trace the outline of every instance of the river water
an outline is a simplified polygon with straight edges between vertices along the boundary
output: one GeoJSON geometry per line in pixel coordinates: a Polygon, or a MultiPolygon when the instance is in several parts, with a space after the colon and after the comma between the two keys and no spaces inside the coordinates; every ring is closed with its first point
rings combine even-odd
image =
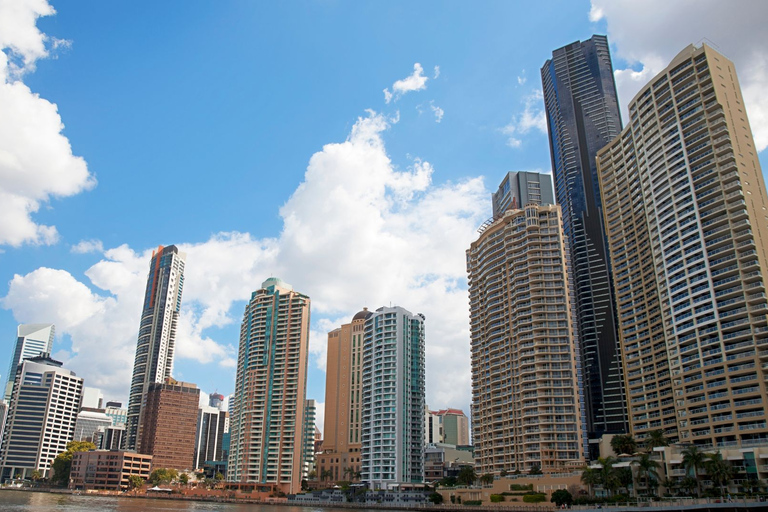
{"type": "Polygon", "coordinates": [[[277,506],[250,504],[237,504],[171,500],[89,496],[16,491],[0,491],[0,512],[109,512],[113,511],[124,512],[211,512],[215,511],[232,512],[350,512],[350,509],[277,506]]]}

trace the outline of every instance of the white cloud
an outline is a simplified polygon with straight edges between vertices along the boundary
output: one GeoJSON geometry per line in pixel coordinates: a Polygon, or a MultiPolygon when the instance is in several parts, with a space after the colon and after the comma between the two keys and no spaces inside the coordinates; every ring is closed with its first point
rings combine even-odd
{"type": "MultiPolygon", "coordinates": [[[[415,63],[413,73],[404,79],[398,80],[392,85],[392,92],[390,92],[388,88],[384,90],[385,102],[389,104],[392,99],[396,100],[400,97],[408,92],[422,90],[426,89],[426,83],[429,78],[423,74],[423,69],[420,63],[415,63]]],[[[439,67],[437,67],[436,72],[439,76],[439,67]]]]}
{"type": "MultiPolygon", "coordinates": [[[[426,315],[428,396],[434,407],[468,407],[470,390],[469,340],[464,252],[476,235],[476,228],[489,214],[489,194],[480,178],[436,185],[431,181],[435,171],[430,163],[414,157],[407,169],[398,169],[388,157],[383,136],[395,120],[371,112],[358,119],[346,141],[328,144],[310,158],[304,180],[280,210],[284,223],[280,238],[258,239],[243,233],[220,233],[201,243],[177,245],[187,256],[182,312],[177,343],[177,357],[210,364],[232,366],[237,339],[217,339],[205,329],[241,322],[241,309],[232,312],[235,301],[244,301],[270,274],[281,277],[312,298],[312,323],[310,349],[313,365],[324,366],[327,332],[348,320],[364,306],[374,309],[392,303],[426,315]]],[[[103,292],[95,293],[65,270],[40,269],[14,279],[1,306],[11,309],[18,322],[49,321],[57,323],[57,331],[72,337],[72,352],[67,364],[110,396],[124,396],[127,392],[151,248],[137,252],[125,245],[105,251],[104,258],[85,272],[90,284],[103,292]]]]}
{"type": "Polygon", "coordinates": [[[524,68],[521,73],[521,75],[517,76],[517,80],[518,84],[522,86],[523,85],[527,82],[526,72],[524,68]]]}
{"type": "Polygon", "coordinates": [[[704,0],[695,3],[658,0],[639,2],[631,0],[593,0],[589,16],[591,21],[605,19],[610,42],[615,46],[614,57],[615,76],[623,118],[627,120],[626,107],[640,88],[669,64],[673,57],[689,44],[706,41],[733,61],[738,74],[757,148],[761,151],[768,146],[768,96],[764,92],[768,87],[768,40],[765,36],[765,21],[768,17],[768,3],[761,0],[746,0],[738,3],[738,9],[732,3],[715,0],[704,0]],[[630,66],[619,69],[615,64],[618,59],[624,59],[630,66]]]}
{"type": "Polygon", "coordinates": [[[70,251],[76,254],[99,253],[103,252],[103,243],[99,240],[94,239],[92,240],[82,240],[77,244],[71,247],[70,251]]]}
{"type": "Polygon", "coordinates": [[[315,411],[316,418],[315,425],[320,431],[322,434],[324,431],[324,424],[325,406],[325,402],[320,402],[316,400],[315,403],[316,413],[315,411]]]}
{"type": "Polygon", "coordinates": [[[442,120],[444,115],[444,111],[443,109],[439,107],[434,105],[433,102],[430,102],[430,107],[435,116],[435,122],[439,124],[442,120]]]}
{"type": "Polygon", "coordinates": [[[23,75],[34,70],[37,60],[49,56],[49,46],[54,48],[67,44],[59,40],[51,39],[36,28],[37,17],[55,14],[53,8],[44,0],[0,0],[0,113],[0,218],[0,245],[20,246],[25,243],[38,244],[53,244],[59,239],[55,227],[36,224],[31,215],[52,198],[60,198],[74,195],[95,186],[95,179],[89,172],[84,159],[73,155],[69,140],[62,133],[63,125],[56,106],[33,92],[20,80],[23,75]]]}
{"type": "Polygon", "coordinates": [[[440,66],[436,65],[435,67],[434,65],[434,72],[433,79],[435,79],[439,78],[440,74],[440,66]]]}
{"type": "Polygon", "coordinates": [[[524,135],[534,130],[546,135],[547,131],[546,115],[543,106],[543,95],[541,90],[535,90],[523,99],[524,108],[522,112],[512,117],[510,123],[500,129],[501,133],[507,136],[507,145],[513,148],[518,148],[522,146],[522,140],[519,135],[524,135]]]}

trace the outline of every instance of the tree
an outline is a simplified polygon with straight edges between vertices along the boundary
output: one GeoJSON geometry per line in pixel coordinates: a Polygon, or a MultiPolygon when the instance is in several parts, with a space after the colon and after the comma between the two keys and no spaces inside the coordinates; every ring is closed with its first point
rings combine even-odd
{"type": "Polygon", "coordinates": [[[729,462],[723,459],[721,454],[719,451],[713,454],[707,454],[704,463],[704,467],[712,482],[720,487],[721,496],[725,496],[725,488],[734,475],[734,469],[729,462]]]}
{"type": "Polygon", "coordinates": [[[637,444],[634,438],[630,435],[614,435],[610,442],[611,447],[616,455],[625,454],[634,454],[637,450],[637,444]]]}
{"type": "Polygon", "coordinates": [[[652,431],[648,433],[644,441],[644,444],[646,451],[653,451],[653,448],[658,447],[669,446],[669,439],[665,435],[664,430],[660,429],[652,431]]]}
{"type": "Polygon", "coordinates": [[[493,484],[494,480],[494,475],[489,473],[485,473],[487,474],[483,474],[480,478],[481,483],[485,485],[489,485],[493,484]]]}
{"type": "Polygon", "coordinates": [[[34,482],[36,482],[42,478],[42,476],[39,470],[33,470],[30,476],[31,480],[34,482]]]}
{"type": "Polygon", "coordinates": [[[128,488],[131,490],[141,488],[144,484],[144,479],[137,475],[130,475],[128,478],[128,488]]]}
{"type": "Polygon", "coordinates": [[[701,489],[698,472],[704,467],[704,463],[707,459],[705,453],[699,450],[698,446],[694,445],[689,445],[681,452],[683,465],[689,474],[691,473],[696,482],[697,496],[701,498],[701,489]]]}
{"type": "Polygon", "coordinates": [[[469,486],[473,485],[477,478],[474,467],[470,466],[465,466],[461,468],[461,469],[457,477],[457,483],[469,486]]]}
{"type": "Polygon", "coordinates": [[[551,496],[551,502],[555,503],[559,508],[563,505],[571,505],[573,501],[573,497],[570,492],[564,489],[560,489],[553,492],[551,496]]]}
{"type": "Polygon", "coordinates": [[[541,475],[543,474],[541,470],[540,466],[532,466],[529,471],[529,475],[541,475]]]}
{"type": "Polygon", "coordinates": [[[499,474],[502,478],[507,476],[508,474],[509,473],[505,470],[501,470],[499,474]]]}
{"type": "Polygon", "coordinates": [[[697,488],[698,484],[698,479],[688,476],[683,478],[680,482],[680,488],[686,491],[688,495],[692,494],[693,490],[697,488]]]}
{"type": "Polygon", "coordinates": [[[222,482],[224,479],[224,475],[220,472],[216,472],[216,473],[214,476],[214,480],[218,483],[222,482]]]}
{"type": "Polygon", "coordinates": [[[179,482],[183,485],[187,485],[189,481],[189,478],[187,474],[184,473],[179,476],[179,482]]]}
{"type": "Polygon", "coordinates": [[[321,480],[324,481],[331,478],[333,475],[332,471],[328,469],[321,471],[321,480]]]}
{"type": "Polygon", "coordinates": [[[72,441],[67,444],[66,450],[57,456],[52,464],[53,474],[51,480],[58,485],[67,486],[69,483],[71,468],[71,464],[74,453],[79,452],[91,451],[96,449],[96,445],[90,442],[76,441],[72,441]]]}
{"type": "Polygon", "coordinates": [[[178,471],[175,469],[163,468],[159,468],[152,471],[147,481],[151,485],[156,486],[159,484],[168,484],[174,480],[178,478],[178,471]]]}
{"type": "Polygon", "coordinates": [[[437,505],[441,504],[443,501],[443,497],[440,493],[434,492],[428,496],[428,500],[434,504],[437,505]]]}
{"type": "Polygon", "coordinates": [[[598,458],[598,463],[600,466],[599,472],[600,478],[600,482],[606,490],[607,490],[612,494],[620,487],[621,481],[617,472],[613,465],[617,460],[613,457],[608,457],[604,458],[598,458]]]}
{"type": "Polygon", "coordinates": [[[314,469],[310,471],[308,475],[308,479],[313,480],[314,480],[317,478],[317,474],[315,470],[314,469]]]}
{"type": "Polygon", "coordinates": [[[593,486],[601,483],[601,476],[598,470],[592,468],[587,466],[584,469],[582,473],[581,478],[582,483],[588,486],[589,497],[593,497],[593,486]]]}
{"type": "Polygon", "coordinates": [[[650,489],[654,488],[658,485],[653,485],[652,482],[657,482],[659,477],[658,472],[659,464],[648,455],[650,454],[644,453],[636,460],[632,462],[632,465],[637,468],[638,480],[642,482],[650,489]]]}

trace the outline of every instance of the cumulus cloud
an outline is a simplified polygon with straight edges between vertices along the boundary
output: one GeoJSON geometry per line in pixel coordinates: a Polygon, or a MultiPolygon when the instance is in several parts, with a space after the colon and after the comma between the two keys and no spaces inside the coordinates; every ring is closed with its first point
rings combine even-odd
{"type": "MultiPolygon", "coordinates": [[[[392,303],[426,315],[428,392],[430,405],[467,408],[470,400],[469,336],[464,252],[476,235],[476,227],[489,215],[488,192],[481,178],[437,185],[431,180],[435,170],[429,162],[415,157],[405,169],[395,165],[387,153],[383,136],[396,120],[372,112],[358,119],[345,141],[327,144],[310,158],[304,179],[280,210],[284,228],[278,238],[256,238],[246,233],[218,233],[205,242],[176,244],[186,255],[185,284],[177,343],[177,358],[229,367],[234,365],[237,339],[219,340],[205,330],[241,322],[243,301],[270,275],[278,275],[312,298],[311,364],[324,368],[327,332],[347,321],[365,305],[371,309],[392,303]],[[442,376],[453,375],[450,384],[442,376]]],[[[57,332],[69,335],[73,341],[67,364],[110,396],[124,396],[128,388],[151,249],[135,250],[125,245],[104,251],[104,258],[86,271],[84,280],[62,270],[40,269],[13,279],[1,306],[12,310],[18,322],[51,321],[57,323],[57,332]]]]}
{"type": "Polygon", "coordinates": [[[522,112],[513,116],[512,120],[505,126],[500,129],[501,133],[507,136],[507,146],[514,148],[518,148],[522,146],[522,139],[519,137],[528,133],[533,129],[543,134],[547,134],[546,116],[543,107],[543,95],[541,90],[535,90],[521,101],[524,105],[522,112]]]}
{"type": "MultiPolygon", "coordinates": [[[[413,73],[404,79],[398,80],[392,85],[392,91],[390,92],[388,88],[383,90],[385,97],[385,102],[389,104],[392,99],[396,100],[404,94],[408,92],[422,90],[426,89],[426,83],[429,78],[423,74],[423,68],[420,63],[415,63],[413,73]]],[[[439,67],[436,67],[435,73],[439,76],[439,67]]]]}
{"type": "Polygon", "coordinates": [[[439,78],[440,74],[440,66],[436,65],[435,67],[434,65],[434,72],[433,79],[435,79],[439,78]]]}
{"type": "Polygon", "coordinates": [[[56,106],[33,92],[21,80],[24,74],[33,71],[38,60],[49,56],[51,48],[60,47],[64,42],[50,38],[38,30],[35,23],[39,17],[55,14],[53,8],[44,0],[0,0],[0,113],[0,219],[0,245],[19,246],[26,243],[37,244],[53,244],[59,239],[56,227],[37,224],[31,216],[52,198],[63,198],[91,188],[95,185],[95,178],[89,173],[85,160],[73,154],[69,140],[61,133],[64,128],[56,106]]]}
{"type": "Polygon", "coordinates": [[[439,124],[442,120],[444,115],[444,111],[441,107],[435,106],[433,102],[430,102],[430,107],[432,111],[435,116],[435,122],[439,124]]]}
{"type": "Polygon", "coordinates": [[[93,239],[95,240],[82,240],[77,244],[71,247],[70,252],[77,254],[98,253],[103,252],[103,245],[101,241],[93,239]]]}
{"type": "Polygon", "coordinates": [[[527,82],[526,72],[524,68],[521,73],[521,75],[517,76],[517,80],[518,84],[522,86],[523,85],[527,82]]]}
{"type": "Polygon", "coordinates": [[[768,87],[768,40],[764,35],[764,23],[768,16],[768,3],[760,0],[744,0],[735,8],[731,3],[714,0],[706,0],[694,3],[657,0],[635,2],[631,0],[592,0],[589,18],[593,22],[605,19],[610,42],[615,47],[614,56],[615,77],[623,116],[627,119],[627,105],[642,86],[669,64],[673,57],[689,44],[698,44],[703,40],[732,60],[736,66],[757,148],[760,152],[768,146],[768,96],[763,93],[768,87]],[[615,64],[617,60],[625,60],[629,65],[619,68],[615,64]]]}

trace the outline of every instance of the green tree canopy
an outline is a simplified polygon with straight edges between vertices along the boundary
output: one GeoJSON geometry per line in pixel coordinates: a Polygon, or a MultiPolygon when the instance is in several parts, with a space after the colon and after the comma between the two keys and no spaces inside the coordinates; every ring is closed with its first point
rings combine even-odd
{"type": "Polygon", "coordinates": [[[701,487],[699,479],[699,470],[704,468],[704,464],[707,459],[706,454],[699,450],[698,446],[694,445],[690,445],[681,451],[682,457],[682,462],[684,467],[692,476],[696,480],[697,495],[701,498],[701,487]]]}
{"type": "Polygon", "coordinates": [[[487,474],[483,474],[480,478],[481,483],[486,484],[484,485],[489,485],[493,484],[494,480],[494,475],[489,473],[485,473],[487,474]]]}
{"type": "Polygon", "coordinates": [[[128,485],[130,490],[141,488],[144,484],[144,479],[137,475],[130,475],[128,479],[128,485]]]}
{"type": "Polygon", "coordinates": [[[553,492],[551,496],[551,502],[555,503],[559,507],[563,505],[571,505],[573,501],[573,497],[570,492],[564,489],[560,489],[553,492]]]}
{"type": "Polygon", "coordinates": [[[178,472],[176,469],[168,468],[160,468],[153,470],[149,477],[148,482],[151,485],[168,484],[178,478],[178,472]]]}
{"type": "Polygon", "coordinates": [[[650,431],[644,441],[644,446],[647,451],[652,451],[656,447],[661,447],[669,445],[669,440],[666,436],[664,430],[660,429],[650,431]]]}
{"type": "Polygon", "coordinates": [[[477,476],[474,467],[470,466],[464,466],[460,471],[457,478],[457,483],[463,485],[472,486],[477,479],[477,476]]]}
{"type": "Polygon", "coordinates": [[[634,438],[630,435],[625,435],[621,434],[613,436],[610,442],[611,447],[616,455],[626,454],[633,455],[637,450],[637,444],[634,438]]]}
{"type": "Polygon", "coordinates": [[[66,450],[58,455],[54,460],[52,465],[53,473],[51,480],[56,484],[63,486],[67,486],[69,482],[71,470],[71,463],[75,452],[82,452],[91,451],[96,449],[96,445],[90,442],[76,441],[72,441],[67,444],[66,450]]]}
{"type": "Polygon", "coordinates": [[[723,459],[722,455],[719,451],[713,454],[707,454],[704,463],[704,467],[708,475],[714,484],[720,486],[721,496],[725,494],[725,488],[733,477],[735,473],[734,469],[730,463],[723,459]]]}

